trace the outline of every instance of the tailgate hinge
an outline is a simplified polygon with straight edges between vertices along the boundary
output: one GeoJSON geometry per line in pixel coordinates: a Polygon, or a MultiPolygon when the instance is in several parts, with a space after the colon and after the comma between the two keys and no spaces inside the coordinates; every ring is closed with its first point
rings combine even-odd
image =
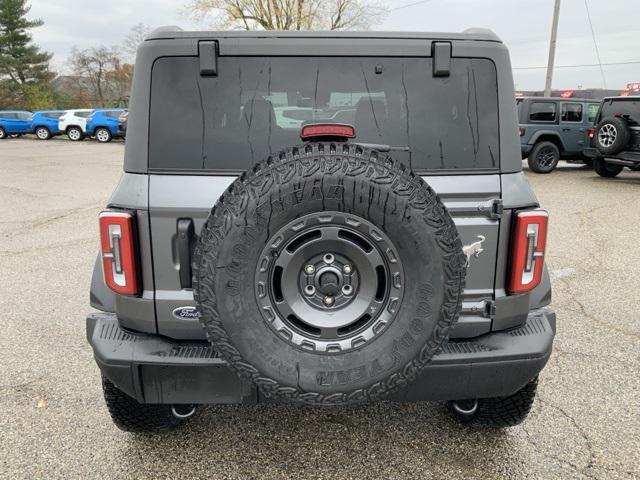
{"type": "Polygon", "coordinates": [[[503,213],[504,209],[503,203],[502,199],[495,199],[491,201],[490,205],[483,205],[477,208],[479,211],[486,215],[491,219],[497,220],[500,219],[503,213]]]}
{"type": "Polygon", "coordinates": [[[198,44],[198,53],[200,65],[200,75],[206,77],[215,77],[218,73],[218,41],[200,41],[198,44]]]}
{"type": "Polygon", "coordinates": [[[451,68],[452,44],[448,42],[437,41],[432,43],[432,68],[433,72],[432,73],[434,77],[449,77],[451,68]]]}
{"type": "Polygon", "coordinates": [[[496,313],[496,305],[495,301],[491,300],[487,300],[489,301],[485,301],[485,307],[484,314],[483,316],[487,318],[494,318],[496,313]]]}
{"type": "Polygon", "coordinates": [[[496,306],[495,301],[491,300],[482,300],[477,302],[463,302],[462,314],[467,315],[480,316],[484,318],[494,318],[496,311],[496,306]]]}

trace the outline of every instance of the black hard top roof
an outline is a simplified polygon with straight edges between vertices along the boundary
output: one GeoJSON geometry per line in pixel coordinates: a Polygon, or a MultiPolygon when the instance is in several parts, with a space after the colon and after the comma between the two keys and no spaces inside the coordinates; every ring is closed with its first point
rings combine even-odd
{"type": "Polygon", "coordinates": [[[525,96],[521,97],[516,97],[516,100],[524,100],[547,101],[558,101],[569,102],[573,101],[580,102],[585,102],[598,103],[601,101],[597,99],[577,98],[550,97],[534,96],[525,96]]]}
{"type": "Polygon", "coordinates": [[[630,95],[628,96],[615,96],[605,97],[604,96],[603,101],[614,100],[629,100],[640,101],[640,96],[638,95],[630,95]]]}
{"type": "Polygon", "coordinates": [[[147,36],[146,40],[181,38],[280,38],[284,39],[307,38],[316,38],[320,39],[331,38],[394,39],[455,40],[502,42],[500,38],[489,29],[473,28],[457,33],[406,32],[362,31],[247,31],[243,30],[225,31],[185,31],[175,26],[159,27],[147,36]]]}

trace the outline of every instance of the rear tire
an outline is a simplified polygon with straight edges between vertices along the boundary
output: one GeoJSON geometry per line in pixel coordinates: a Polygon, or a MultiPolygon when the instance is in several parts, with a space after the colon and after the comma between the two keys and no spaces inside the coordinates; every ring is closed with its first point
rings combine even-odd
{"type": "Polygon", "coordinates": [[[102,376],[102,383],[104,398],[109,412],[115,425],[120,429],[127,432],[161,432],[173,430],[182,424],[186,422],[186,418],[178,418],[173,414],[171,405],[147,404],[141,404],[120,390],[104,376],[102,376]]]}
{"type": "Polygon", "coordinates": [[[536,377],[520,390],[510,396],[448,402],[447,406],[457,420],[466,426],[475,427],[502,428],[515,426],[523,422],[531,410],[537,390],[538,378],[536,377]]]}
{"type": "Polygon", "coordinates": [[[34,132],[37,139],[42,140],[47,140],[51,138],[52,137],[51,133],[48,128],[44,127],[37,127],[34,132]]]}
{"type": "Polygon", "coordinates": [[[598,175],[602,177],[609,178],[615,177],[621,173],[624,167],[621,165],[612,164],[608,163],[603,159],[597,159],[594,165],[594,169],[598,175]]]}
{"type": "Polygon", "coordinates": [[[6,139],[7,138],[7,134],[5,130],[4,129],[0,127],[0,140],[6,139]]]}
{"type": "Polygon", "coordinates": [[[98,142],[103,143],[107,143],[111,141],[113,137],[111,133],[107,128],[100,127],[96,129],[95,133],[95,137],[98,142]]]}
{"type": "Polygon", "coordinates": [[[75,127],[69,127],[67,130],[67,135],[70,141],[82,141],[84,138],[84,132],[78,127],[73,126],[75,127]]]}
{"type": "Polygon", "coordinates": [[[560,159],[560,153],[558,148],[554,143],[546,141],[536,143],[527,159],[530,168],[533,172],[543,174],[549,173],[555,169],[560,159]]]}

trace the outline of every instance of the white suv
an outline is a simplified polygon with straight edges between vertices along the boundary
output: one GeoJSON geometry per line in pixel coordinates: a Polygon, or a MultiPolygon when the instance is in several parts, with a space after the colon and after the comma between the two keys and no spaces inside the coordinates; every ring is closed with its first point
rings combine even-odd
{"type": "Polygon", "coordinates": [[[73,141],[80,141],[84,139],[86,131],[87,119],[93,111],[92,109],[79,109],[75,110],[67,110],[59,118],[59,130],[66,133],[69,139],[73,141]]]}

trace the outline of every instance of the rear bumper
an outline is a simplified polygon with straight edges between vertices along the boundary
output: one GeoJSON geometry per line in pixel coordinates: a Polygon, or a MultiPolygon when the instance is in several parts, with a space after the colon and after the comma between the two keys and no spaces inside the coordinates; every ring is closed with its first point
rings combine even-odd
{"type": "Polygon", "coordinates": [[[522,159],[527,158],[532,149],[533,146],[528,144],[521,144],[521,149],[522,159]]]}
{"type": "MultiPolygon", "coordinates": [[[[102,373],[119,388],[142,403],[178,404],[183,403],[254,403],[264,399],[252,384],[239,378],[217,354],[207,342],[197,341],[176,342],[157,335],[137,334],[121,329],[114,314],[94,313],[87,316],[87,337],[94,351],[94,357],[102,373]]],[[[404,401],[445,400],[492,397],[509,395],[520,389],[542,370],[549,358],[555,333],[555,313],[547,308],[531,311],[525,324],[513,330],[488,334],[469,340],[447,342],[416,381],[393,396],[393,400],[404,401]]]]}
{"type": "Polygon", "coordinates": [[[590,158],[603,158],[606,160],[611,160],[613,164],[619,161],[633,163],[640,163],[640,151],[624,151],[617,154],[608,156],[604,155],[594,148],[584,148],[584,155],[590,158]]]}
{"type": "Polygon", "coordinates": [[[598,158],[600,155],[596,148],[589,147],[585,147],[583,151],[584,156],[588,158],[598,158]]]}

